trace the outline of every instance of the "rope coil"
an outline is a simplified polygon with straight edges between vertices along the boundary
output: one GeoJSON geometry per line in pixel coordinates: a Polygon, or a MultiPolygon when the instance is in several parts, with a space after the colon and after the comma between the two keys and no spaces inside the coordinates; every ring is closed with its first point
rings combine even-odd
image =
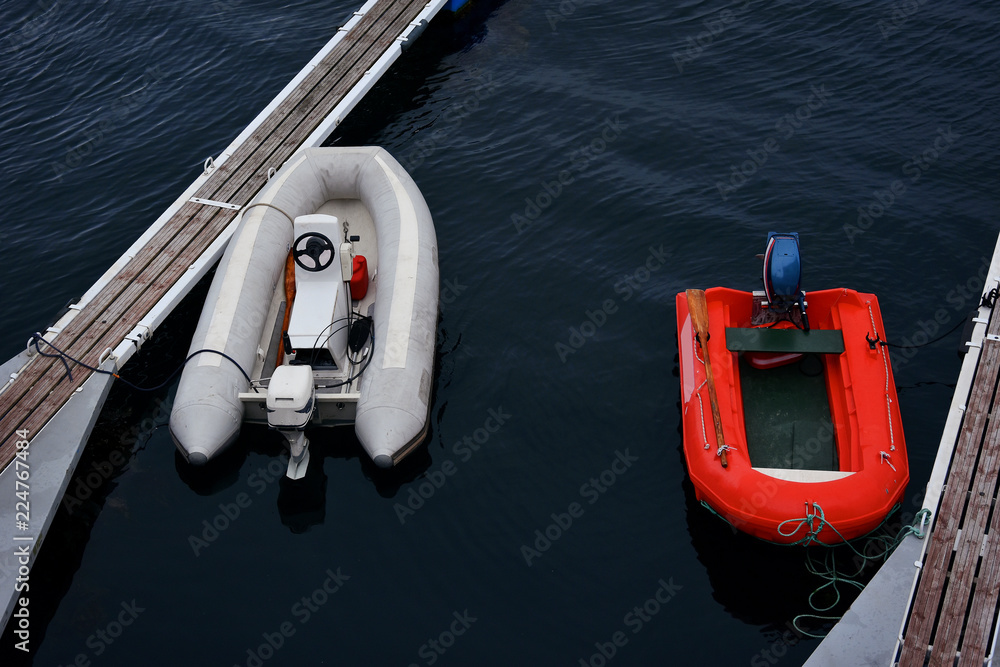
{"type": "MultiPolygon", "coordinates": [[[[799,626],[800,619],[810,619],[822,621],[839,621],[841,617],[819,615],[836,607],[841,602],[841,594],[837,584],[845,584],[863,590],[864,586],[858,579],[869,563],[886,560],[907,535],[912,535],[919,539],[925,538],[931,510],[924,508],[918,512],[911,523],[902,527],[896,535],[870,533],[860,552],[854,544],[845,540],[835,526],[827,520],[821,506],[817,503],[807,503],[805,517],[790,519],[779,524],[778,533],[787,536],[793,536],[806,525],[808,530],[805,536],[794,544],[815,544],[827,547],[847,547],[854,555],[858,566],[856,570],[848,574],[838,571],[836,563],[836,550],[832,548],[825,554],[822,565],[815,561],[811,552],[807,554],[806,567],[809,572],[826,581],[813,591],[808,598],[810,606],[815,613],[801,614],[795,617],[792,622],[796,630],[804,635],[815,638],[821,638],[825,636],[808,632],[799,626]],[[844,542],[829,544],[818,539],[818,535],[827,526],[844,542]],[[832,589],[834,600],[823,607],[813,599],[826,589],[832,589]],[[782,527],[789,523],[796,523],[795,528],[789,533],[783,532],[782,527]],[[874,552],[869,556],[870,547],[874,547],[874,552]]],[[[887,517],[896,510],[898,505],[887,517]]]]}

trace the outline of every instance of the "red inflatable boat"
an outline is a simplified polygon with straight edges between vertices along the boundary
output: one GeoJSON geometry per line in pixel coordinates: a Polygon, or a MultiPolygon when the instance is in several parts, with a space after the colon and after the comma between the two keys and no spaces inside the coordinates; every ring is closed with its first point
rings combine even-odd
{"type": "Polygon", "coordinates": [[[901,420],[877,297],[847,289],[798,292],[797,255],[791,278],[775,287],[768,280],[781,272],[765,259],[765,291],[754,293],[718,288],[676,295],[684,454],[698,500],[740,530],[773,543],[837,543],[864,535],[878,527],[901,501],[909,474],[901,420]]]}

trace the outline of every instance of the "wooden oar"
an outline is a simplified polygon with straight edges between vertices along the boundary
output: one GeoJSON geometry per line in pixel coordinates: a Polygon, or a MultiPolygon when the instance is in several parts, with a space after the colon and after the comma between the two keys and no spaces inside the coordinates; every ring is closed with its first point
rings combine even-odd
{"type": "Polygon", "coordinates": [[[707,307],[704,290],[688,289],[686,293],[688,308],[697,337],[704,356],[704,361],[710,397],[710,401],[717,439],[721,463],[724,469],[728,466],[721,419],[718,404],[713,373],[711,366],[707,344],[709,332],[707,307]]]}

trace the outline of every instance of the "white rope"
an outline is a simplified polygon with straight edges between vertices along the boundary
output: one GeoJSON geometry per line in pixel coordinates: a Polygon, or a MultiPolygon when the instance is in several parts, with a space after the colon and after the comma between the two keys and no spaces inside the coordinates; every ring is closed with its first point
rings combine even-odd
{"type": "MultiPolygon", "coordinates": [[[[700,392],[703,387],[707,384],[707,377],[698,387],[695,392],[699,402],[701,417],[701,423],[705,450],[710,450],[710,445],[708,441],[707,432],[705,424],[705,414],[703,402],[700,392]]],[[[729,445],[721,444],[716,451],[716,456],[720,457],[724,451],[731,451],[737,449],[729,445]]],[[[698,354],[700,343],[698,342],[697,335],[695,335],[695,344],[693,348],[695,357],[704,366],[705,362],[698,354]]]]}
{"type": "Polygon", "coordinates": [[[708,442],[707,433],[705,425],[705,415],[703,401],[700,392],[707,382],[707,379],[696,389],[695,394],[698,400],[700,408],[702,433],[703,431],[704,449],[707,450],[711,448],[708,442]]]}
{"type": "MultiPolygon", "coordinates": [[[[887,356],[884,350],[884,344],[876,343],[883,362],[885,379],[884,394],[885,394],[890,440],[890,451],[895,451],[893,426],[892,425],[892,419],[891,400],[889,392],[889,374],[887,356]]],[[[867,302],[873,333],[876,339],[879,340],[879,334],[876,328],[872,311],[871,302],[867,302]]]]}
{"type": "Polygon", "coordinates": [[[892,464],[890,458],[890,454],[884,451],[880,451],[881,463],[887,463],[891,469],[895,472],[896,468],[892,464]]]}
{"type": "MultiPolygon", "coordinates": [[[[710,447],[708,441],[705,423],[705,414],[703,402],[700,392],[707,382],[707,376],[706,379],[699,385],[695,391],[700,406],[701,424],[703,435],[704,449],[709,451],[710,447]]],[[[699,355],[698,352],[700,345],[696,332],[694,338],[694,344],[693,349],[695,358],[704,366],[705,362],[699,355]]]]}

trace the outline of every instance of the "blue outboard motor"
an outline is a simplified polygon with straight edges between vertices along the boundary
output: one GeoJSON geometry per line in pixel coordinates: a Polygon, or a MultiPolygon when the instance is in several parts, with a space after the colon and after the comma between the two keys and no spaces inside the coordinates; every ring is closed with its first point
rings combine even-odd
{"type": "Polygon", "coordinates": [[[779,313],[790,314],[795,306],[799,307],[802,317],[804,330],[809,330],[804,294],[800,287],[801,281],[801,267],[798,233],[782,233],[770,232],[764,257],[763,279],[766,296],[770,308],[779,313]]]}

